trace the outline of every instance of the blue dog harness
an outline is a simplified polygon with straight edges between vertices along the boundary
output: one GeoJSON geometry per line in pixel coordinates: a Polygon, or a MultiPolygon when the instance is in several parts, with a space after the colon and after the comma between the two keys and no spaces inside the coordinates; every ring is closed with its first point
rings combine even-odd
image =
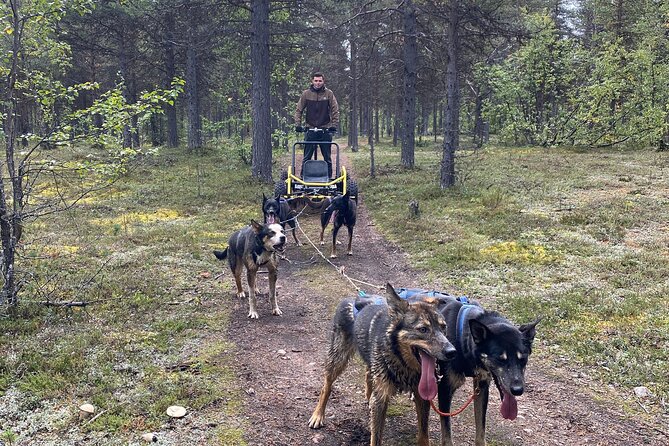
{"type": "MultiPolygon", "coordinates": [[[[416,295],[423,295],[429,297],[454,297],[450,294],[434,290],[429,290],[413,288],[396,288],[395,291],[401,299],[407,300],[416,295]]],[[[454,298],[463,304],[458,315],[458,337],[462,336],[463,327],[466,314],[471,308],[469,307],[476,307],[478,305],[470,304],[468,299],[465,295],[454,298]],[[464,312],[462,311],[466,306],[467,308],[464,312]]],[[[370,303],[374,305],[385,304],[385,298],[378,296],[370,303]]],[[[363,290],[359,290],[358,296],[363,298],[368,296],[363,290]]],[[[359,311],[354,305],[354,318],[359,311]]]]}
{"type": "MultiPolygon", "coordinates": [[[[386,303],[385,299],[381,296],[375,296],[375,299],[368,304],[375,305],[381,305],[386,303]]],[[[354,301],[353,308],[353,314],[354,320],[357,316],[357,315],[361,310],[356,307],[355,303],[354,301]]],[[[359,289],[358,296],[362,298],[367,297],[367,295],[364,291],[360,290],[359,289]]]]}
{"type": "MultiPolygon", "coordinates": [[[[468,313],[475,308],[479,308],[479,306],[471,303],[467,297],[463,295],[455,298],[462,304],[458,313],[456,328],[456,342],[460,343],[463,338],[465,323],[468,313]]],[[[413,289],[401,288],[396,290],[402,299],[408,299],[417,294],[425,295],[429,297],[453,297],[449,294],[433,290],[431,291],[420,289],[413,289]]]]}
{"type": "Polygon", "coordinates": [[[429,297],[446,297],[450,296],[449,294],[440,292],[434,290],[430,291],[422,289],[400,288],[395,290],[401,299],[408,299],[417,294],[425,295],[429,297]]]}
{"type": "Polygon", "coordinates": [[[477,305],[475,305],[470,303],[466,296],[462,296],[456,299],[463,304],[462,305],[459,310],[458,313],[456,328],[456,339],[459,344],[463,337],[464,325],[466,318],[467,313],[477,305]]]}
{"type": "Polygon", "coordinates": [[[476,317],[484,311],[479,305],[470,302],[464,295],[456,299],[462,304],[458,312],[456,326],[456,337],[455,341],[456,347],[463,355],[468,353],[473,347],[468,341],[470,340],[470,336],[466,336],[466,331],[468,328],[467,321],[476,317]]]}

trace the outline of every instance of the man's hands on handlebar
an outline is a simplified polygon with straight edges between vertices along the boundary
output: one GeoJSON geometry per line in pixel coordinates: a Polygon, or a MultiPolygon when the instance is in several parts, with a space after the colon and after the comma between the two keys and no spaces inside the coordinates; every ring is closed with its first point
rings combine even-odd
{"type": "Polygon", "coordinates": [[[333,126],[326,129],[324,128],[320,128],[316,127],[314,128],[304,127],[297,125],[299,126],[295,126],[295,132],[299,133],[316,132],[322,132],[335,133],[337,132],[337,128],[333,126]]]}

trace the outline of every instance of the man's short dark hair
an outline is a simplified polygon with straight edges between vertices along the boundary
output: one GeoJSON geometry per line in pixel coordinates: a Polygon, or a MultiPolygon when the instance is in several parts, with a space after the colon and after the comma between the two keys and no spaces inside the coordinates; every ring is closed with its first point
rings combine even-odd
{"type": "Polygon", "coordinates": [[[316,72],[312,74],[312,79],[316,77],[320,77],[324,79],[324,77],[323,73],[320,72],[316,72]]]}

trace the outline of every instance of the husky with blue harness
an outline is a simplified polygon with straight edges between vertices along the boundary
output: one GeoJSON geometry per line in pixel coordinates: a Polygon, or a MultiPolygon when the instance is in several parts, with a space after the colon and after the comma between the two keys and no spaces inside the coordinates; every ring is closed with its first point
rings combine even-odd
{"type": "Polygon", "coordinates": [[[446,323],[439,310],[440,300],[425,296],[414,300],[402,299],[389,283],[386,288],[387,298],[371,295],[345,299],[337,307],[333,321],[333,327],[326,359],[324,382],[317,405],[309,421],[310,428],[320,428],[324,423],[326,406],[335,381],[347,366],[356,349],[366,364],[366,396],[369,401],[371,446],[381,446],[386,413],[390,399],[397,392],[409,391],[413,393],[418,420],[418,446],[429,446],[428,425],[430,402],[438,393],[436,366],[437,362],[446,362],[455,356],[456,351],[445,335],[446,323]]]}
{"type": "Polygon", "coordinates": [[[451,429],[451,403],[454,392],[465,382],[465,377],[472,377],[474,384],[474,409],[476,429],[475,446],[485,446],[486,415],[489,398],[489,388],[492,381],[497,388],[501,399],[500,414],[504,419],[514,420],[518,413],[516,397],[524,394],[525,384],[524,373],[532,348],[532,343],[535,336],[535,328],[540,319],[518,327],[496,312],[485,310],[476,302],[464,296],[456,297],[443,293],[420,290],[401,290],[400,295],[410,300],[423,298],[426,293],[430,293],[441,302],[440,311],[446,320],[447,328],[447,337],[457,350],[455,357],[446,362],[440,362],[440,370],[443,376],[438,385],[439,411],[447,416],[441,415],[442,446],[452,446],[451,429]]]}

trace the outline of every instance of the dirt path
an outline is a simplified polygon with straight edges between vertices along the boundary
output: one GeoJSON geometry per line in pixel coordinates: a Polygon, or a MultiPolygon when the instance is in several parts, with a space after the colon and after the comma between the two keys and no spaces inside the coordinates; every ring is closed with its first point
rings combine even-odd
{"type": "MultiPolygon", "coordinates": [[[[272,316],[266,297],[259,300],[260,320],[248,320],[245,301],[236,304],[228,336],[236,345],[235,366],[245,394],[244,415],[247,444],[267,446],[320,444],[327,446],[364,445],[369,443],[368,417],[364,392],[364,369],[357,360],[336,383],[326,414],[326,425],[320,430],[308,429],[307,422],[316,403],[322,380],[322,364],[326,350],[332,311],[341,298],[357,294],[355,288],[326,262],[300,233],[305,246],[297,247],[290,236],[287,255],[291,262],[282,262],[280,266],[278,297],[283,316],[272,316]]],[[[592,384],[566,370],[555,369],[531,360],[527,372],[528,389],[519,400],[519,417],[514,421],[500,419],[498,395],[491,392],[488,427],[488,443],[496,445],[667,445],[667,426],[650,426],[618,409],[596,402],[609,400],[606,389],[591,392],[592,384]]],[[[428,288],[430,284],[421,282],[422,273],[410,269],[403,253],[382,238],[371,223],[364,205],[364,190],[355,231],[353,257],[343,256],[333,262],[349,276],[370,284],[381,285],[389,282],[396,286],[428,288]]],[[[415,444],[415,416],[408,395],[398,395],[394,400],[387,421],[384,444],[392,446],[415,444]]],[[[456,445],[473,445],[473,410],[469,408],[453,421],[456,445]]],[[[317,243],[319,223],[317,215],[301,215],[300,224],[313,242],[317,243]]],[[[432,444],[439,444],[439,424],[437,416],[432,413],[430,421],[432,444]]],[[[455,405],[466,398],[465,389],[456,396],[455,405]]],[[[259,285],[264,292],[268,288],[264,275],[259,285]]],[[[370,285],[358,285],[367,292],[374,292],[370,285]]]]}

